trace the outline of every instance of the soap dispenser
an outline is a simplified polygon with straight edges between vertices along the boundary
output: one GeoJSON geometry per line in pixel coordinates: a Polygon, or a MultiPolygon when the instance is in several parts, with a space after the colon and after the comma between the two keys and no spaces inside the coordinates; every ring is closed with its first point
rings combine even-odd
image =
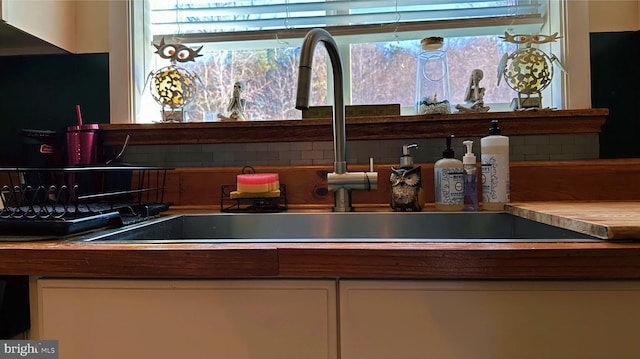
{"type": "Polygon", "coordinates": [[[425,202],[424,192],[421,185],[421,166],[414,167],[413,159],[410,154],[410,149],[419,147],[415,144],[410,144],[408,145],[403,145],[402,155],[400,158],[400,168],[391,167],[390,183],[391,185],[390,206],[395,211],[421,211],[425,202]]]}
{"type": "Polygon", "coordinates": [[[485,210],[500,211],[504,210],[504,204],[510,202],[509,153],[509,138],[501,134],[501,131],[497,120],[492,120],[488,135],[481,139],[482,184],[482,208],[485,210]]]}
{"type": "Polygon", "coordinates": [[[463,158],[463,169],[464,173],[463,177],[464,181],[464,187],[463,191],[464,195],[464,211],[478,211],[478,189],[477,172],[476,157],[473,152],[472,146],[474,141],[468,140],[462,142],[466,147],[466,152],[463,158]]]}
{"type": "Polygon", "coordinates": [[[434,167],[435,201],[435,205],[436,209],[444,211],[458,211],[463,210],[464,206],[463,197],[463,162],[455,158],[455,152],[451,147],[452,135],[446,139],[446,148],[443,152],[443,157],[435,163],[434,167]]]}

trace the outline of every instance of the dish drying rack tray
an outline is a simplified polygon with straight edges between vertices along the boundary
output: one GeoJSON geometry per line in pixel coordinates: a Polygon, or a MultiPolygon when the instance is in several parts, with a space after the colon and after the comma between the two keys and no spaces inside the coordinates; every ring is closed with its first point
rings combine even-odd
{"type": "Polygon", "coordinates": [[[220,209],[222,212],[237,213],[273,213],[282,212],[287,210],[286,188],[285,184],[280,184],[279,188],[280,192],[280,196],[276,197],[242,198],[230,198],[231,193],[237,189],[237,185],[221,185],[221,196],[220,209]]]}
{"type": "Polygon", "coordinates": [[[114,227],[139,222],[168,209],[170,203],[164,202],[164,194],[167,171],[174,168],[162,167],[118,165],[120,166],[84,166],[53,168],[0,167],[0,230],[5,234],[30,235],[65,235],[103,227],[114,227]]]}

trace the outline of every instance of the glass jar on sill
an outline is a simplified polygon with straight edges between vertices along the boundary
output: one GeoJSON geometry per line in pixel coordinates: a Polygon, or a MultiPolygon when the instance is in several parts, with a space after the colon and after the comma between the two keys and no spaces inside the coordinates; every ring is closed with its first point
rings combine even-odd
{"type": "Polygon", "coordinates": [[[430,37],[422,39],[421,44],[422,50],[417,59],[416,98],[416,114],[451,113],[449,102],[450,92],[449,83],[448,60],[446,51],[442,50],[443,42],[443,37],[430,37]]]}

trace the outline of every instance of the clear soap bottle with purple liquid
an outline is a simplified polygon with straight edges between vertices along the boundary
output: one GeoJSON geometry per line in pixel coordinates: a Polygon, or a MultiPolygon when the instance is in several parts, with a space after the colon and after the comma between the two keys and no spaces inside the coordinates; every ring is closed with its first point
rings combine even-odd
{"type": "Polygon", "coordinates": [[[478,211],[478,186],[476,158],[472,149],[473,141],[468,140],[462,142],[466,147],[466,152],[463,158],[463,176],[464,186],[463,190],[464,196],[464,205],[463,210],[468,211],[478,211]]]}

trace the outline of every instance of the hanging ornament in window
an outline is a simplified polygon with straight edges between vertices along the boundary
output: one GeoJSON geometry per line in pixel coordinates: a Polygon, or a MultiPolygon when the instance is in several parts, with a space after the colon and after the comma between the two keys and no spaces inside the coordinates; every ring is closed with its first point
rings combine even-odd
{"type": "Polygon", "coordinates": [[[153,44],[157,49],[156,53],[163,59],[169,59],[171,63],[167,66],[159,69],[149,75],[152,96],[156,102],[162,106],[162,122],[180,122],[184,120],[183,109],[194,99],[197,87],[196,79],[198,79],[197,75],[186,69],[177,65],[177,62],[184,63],[191,61],[195,61],[195,58],[201,56],[199,53],[202,48],[192,49],[181,44],[174,44],[166,43],[163,37],[158,45],[153,44]]]}
{"type": "Polygon", "coordinates": [[[506,52],[501,59],[498,68],[498,86],[503,76],[507,85],[517,92],[518,97],[513,99],[511,105],[514,110],[539,109],[542,108],[542,91],[550,84],[553,77],[554,71],[553,62],[557,63],[564,72],[564,68],[558,58],[554,55],[549,56],[543,51],[537,48],[533,48],[531,44],[541,44],[555,42],[559,37],[557,32],[552,35],[539,35],[541,34],[530,35],[516,34],[512,35],[505,31],[504,41],[525,46],[510,54],[506,52]]]}

